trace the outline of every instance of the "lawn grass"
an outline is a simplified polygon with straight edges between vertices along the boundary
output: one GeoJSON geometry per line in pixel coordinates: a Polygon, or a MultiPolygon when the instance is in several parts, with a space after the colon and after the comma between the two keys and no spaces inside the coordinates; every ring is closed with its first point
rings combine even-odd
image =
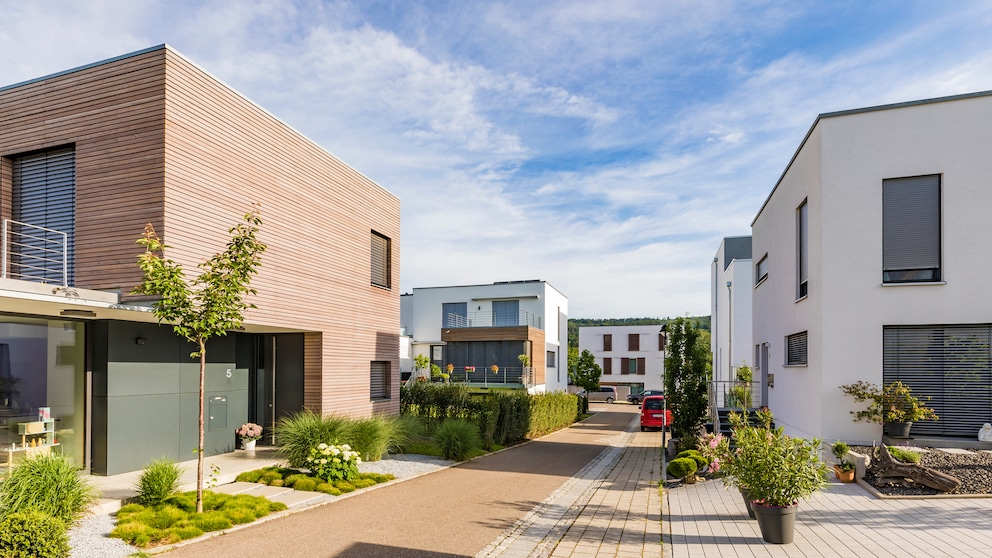
{"type": "Polygon", "coordinates": [[[134,503],[124,506],[116,513],[117,523],[109,536],[122,539],[129,544],[141,548],[174,543],[198,537],[207,532],[227,529],[238,524],[249,523],[276,511],[286,510],[286,505],[278,502],[271,502],[263,497],[244,495],[230,495],[204,491],[203,496],[203,514],[196,514],[196,491],[191,491],[168,497],[159,504],[148,506],[134,503]]]}

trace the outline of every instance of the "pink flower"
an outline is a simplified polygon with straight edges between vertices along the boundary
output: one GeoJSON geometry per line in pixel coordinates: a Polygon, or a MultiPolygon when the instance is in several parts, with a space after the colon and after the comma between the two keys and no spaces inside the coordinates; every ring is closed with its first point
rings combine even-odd
{"type": "Polygon", "coordinates": [[[716,438],[714,438],[710,440],[709,446],[714,449],[718,447],[720,441],[716,438]]]}
{"type": "Polygon", "coordinates": [[[719,460],[718,458],[714,458],[714,459],[710,464],[708,469],[710,473],[715,473],[719,471],[720,469],[720,465],[719,460]]]}

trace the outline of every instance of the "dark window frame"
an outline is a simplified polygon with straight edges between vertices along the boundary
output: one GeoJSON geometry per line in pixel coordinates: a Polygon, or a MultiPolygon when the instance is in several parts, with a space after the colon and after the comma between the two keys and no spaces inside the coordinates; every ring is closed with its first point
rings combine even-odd
{"type": "Polygon", "coordinates": [[[785,359],[785,366],[808,366],[808,331],[802,331],[786,336],[785,343],[785,348],[786,352],[785,359]]]}
{"type": "Polygon", "coordinates": [[[882,284],[919,283],[942,283],[942,174],[930,174],[908,177],[882,179],[882,284]]]}
{"type": "Polygon", "coordinates": [[[392,377],[391,370],[392,366],[390,361],[370,361],[370,401],[386,401],[392,399],[392,377]],[[377,383],[377,375],[381,376],[377,383]]]}
{"type": "Polygon", "coordinates": [[[377,287],[391,290],[391,239],[388,237],[372,229],[370,241],[371,245],[370,265],[371,285],[377,287]]]}

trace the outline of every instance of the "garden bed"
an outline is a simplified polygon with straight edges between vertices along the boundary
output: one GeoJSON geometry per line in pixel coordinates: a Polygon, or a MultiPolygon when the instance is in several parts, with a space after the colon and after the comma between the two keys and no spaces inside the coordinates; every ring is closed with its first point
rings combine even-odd
{"type": "Polygon", "coordinates": [[[872,456],[871,465],[867,469],[863,480],[872,486],[882,495],[904,496],[908,495],[925,496],[943,494],[966,495],[992,495],[992,453],[973,451],[969,454],[954,454],[934,449],[928,449],[921,453],[919,465],[956,477],[961,481],[960,487],[952,492],[944,493],[925,486],[907,487],[898,484],[892,484],[890,480],[877,478],[877,453],[872,446],[852,446],[851,451],[872,456]]]}

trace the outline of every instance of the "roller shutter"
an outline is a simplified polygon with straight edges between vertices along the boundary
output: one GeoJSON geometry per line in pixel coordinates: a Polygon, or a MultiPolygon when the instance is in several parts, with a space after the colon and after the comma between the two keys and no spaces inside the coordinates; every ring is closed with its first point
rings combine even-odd
{"type": "Polygon", "coordinates": [[[75,198],[75,155],[73,147],[63,147],[13,158],[12,219],[16,221],[65,233],[67,237],[66,255],[67,263],[67,276],[63,277],[61,236],[18,225],[12,228],[13,235],[23,245],[11,251],[17,253],[11,256],[11,275],[21,279],[52,283],[74,284],[74,220],[75,198]]]}

